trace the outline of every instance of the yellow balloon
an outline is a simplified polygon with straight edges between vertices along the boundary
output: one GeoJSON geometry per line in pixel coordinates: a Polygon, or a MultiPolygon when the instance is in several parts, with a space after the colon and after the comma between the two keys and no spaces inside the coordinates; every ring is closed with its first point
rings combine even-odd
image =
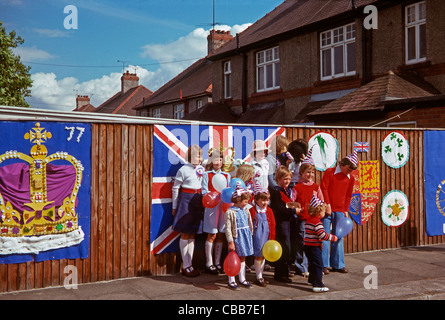
{"type": "Polygon", "coordinates": [[[279,242],[275,240],[268,240],[264,245],[262,251],[263,255],[265,259],[271,262],[275,262],[276,261],[281,257],[282,253],[282,248],[279,242]]]}

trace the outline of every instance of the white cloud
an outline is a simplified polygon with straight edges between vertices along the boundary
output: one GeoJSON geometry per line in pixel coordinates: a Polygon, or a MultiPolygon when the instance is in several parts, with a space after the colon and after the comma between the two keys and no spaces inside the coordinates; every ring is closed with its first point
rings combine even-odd
{"type": "Polygon", "coordinates": [[[58,38],[69,37],[71,36],[69,31],[65,30],[64,31],[57,29],[32,29],[36,32],[43,36],[49,37],[52,38],[58,38]]]}
{"type": "Polygon", "coordinates": [[[24,61],[42,61],[51,59],[57,57],[43,50],[39,49],[35,46],[31,46],[33,47],[19,47],[13,48],[13,53],[20,56],[23,62],[24,61]]]}
{"type": "MultiPolygon", "coordinates": [[[[32,98],[28,100],[32,107],[70,111],[75,108],[75,100],[77,94],[90,96],[92,105],[97,107],[118,92],[121,88],[121,73],[114,72],[96,79],[80,82],[75,77],[68,77],[58,80],[56,74],[52,73],[36,73],[31,76],[33,81],[32,94],[32,98]]],[[[136,67],[136,72],[139,78],[139,83],[152,91],[156,90],[177,75],[194,62],[192,59],[198,59],[207,55],[207,37],[209,30],[198,28],[187,35],[167,44],[148,44],[142,47],[141,58],[149,57],[159,63],[158,67],[155,71],[151,71],[142,66],[129,66],[125,69],[133,73],[136,67]],[[176,63],[170,63],[176,61],[176,63]]],[[[217,26],[219,30],[230,31],[234,35],[247,28],[250,24],[230,26],[217,26]]]]}

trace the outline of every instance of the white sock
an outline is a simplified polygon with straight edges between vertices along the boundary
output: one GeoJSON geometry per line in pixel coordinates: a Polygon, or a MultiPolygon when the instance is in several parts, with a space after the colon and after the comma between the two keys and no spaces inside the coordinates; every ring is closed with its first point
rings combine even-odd
{"type": "Polygon", "coordinates": [[[189,239],[188,242],[188,246],[187,255],[189,260],[189,264],[191,268],[192,267],[193,255],[194,253],[195,239],[189,239]]]}
{"type": "Polygon", "coordinates": [[[183,264],[182,268],[185,269],[191,266],[191,263],[189,259],[188,258],[188,253],[187,255],[188,249],[188,240],[180,239],[179,244],[180,252],[182,257],[183,263],[183,264]]]}
{"type": "Polygon", "coordinates": [[[211,267],[209,266],[213,265],[212,250],[214,244],[212,242],[206,241],[205,243],[205,247],[206,263],[206,267],[211,267]]]}
{"type": "Polygon", "coordinates": [[[221,265],[221,258],[223,246],[223,242],[217,242],[214,244],[215,252],[215,265],[221,265]]]}
{"type": "Polygon", "coordinates": [[[239,275],[239,280],[242,284],[246,279],[245,274],[246,276],[245,266],[245,262],[241,262],[241,266],[240,271],[238,277],[239,275]]]}
{"type": "Polygon", "coordinates": [[[263,274],[265,262],[264,258],[263,260],[256,260],[255,258],[254,262],[255,270],[257,279],[263,278],[263,274]]]}
{"type": "Polygon", "coordinates": [[[229,284],[233,282],[237,282],[235,280],[235,277],[233,276],[228,276],[228,282],[229,284]]]}

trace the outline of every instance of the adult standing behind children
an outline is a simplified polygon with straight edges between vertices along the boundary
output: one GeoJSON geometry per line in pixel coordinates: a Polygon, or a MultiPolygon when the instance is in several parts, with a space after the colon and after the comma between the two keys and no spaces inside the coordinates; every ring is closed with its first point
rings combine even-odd
{"type": "Polygon", "coordinates": [[[269,165],[268,179],[269,185],[272,188],[278,186],[275,178],[276,171],[280,165],[288,166],[292,161],[286,156],[287,148],[288,143],[289,145],[289,140],[285,137],[281,135],[273,137],[270,147],[270,151],[265,159],[268,161],[269,165]]]}
{"type": "Polygon", "coordinates": [[[203,215],[204,209],[202,203],[201,185],[204,172],[204,167],[200,165],[202,158],[202,149],[196,145],[191,145],[187,151],[186,156],[187,163],[182,166],[177,172],[172,189],[172,208],[173,206],[172,215],[174,216],[173,225],[173,229],[181,234],[179,242],[179,247],[183,262],[182,270],[182,274],[189,277],[197,276],[200,273],[192,267],[192,262],[195,244],[195,235],[198,231],[203,215]]]}
{"type": "MultiPolygon", "coordinates": [[[[323,227],[329,231],[332,223],[332,234],[336,235],[336,226],[338,221],[342,218],[348,215],[349,208],[355,179],[352,175],[352,172],[357,169],[358,161],[357,153],[355,150],[352,154],[343,158],[335,168],[328,168],[323,175],[321,183],[321,188],[325,201],[328,206],[326,211],[326,215],[323,220],[323,227]]],[[[338,241],[331,244],[330,251],[328,241],[323,242],[323,250],[322,254],[324,267],[323,272],[328,275],[330,266],[333,271],[345,273],[350,272],[345,268],[343,238],[338,241]]]]}

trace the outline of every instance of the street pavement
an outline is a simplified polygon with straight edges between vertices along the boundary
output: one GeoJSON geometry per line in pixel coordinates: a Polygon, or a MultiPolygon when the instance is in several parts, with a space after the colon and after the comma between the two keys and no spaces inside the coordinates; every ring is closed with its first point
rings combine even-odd
{"type": "MultiPolygon", "coordinates": [[[[314,293],[311,286],[307,284],[307,279],[300,276],[293,277],[292,283],[286,284],[274,281],[272,271],[265,272],[265,279],[271,283],[265,288],[254,285],[251,289],[242,288],[238,291],[232,291],[227,286],[227,276],[203,274],[194,278],[187,278],[178,273],[171,275],[132,278],[78,285],[76,290],[57,287],[0,294],[0,300],[158,300],[213,301],[224,300],[239,301],[284,300],[445,300],[445,244],[429,246],[413,247],[345,255],[346,266],[350,272],[346,274],[333,272],[323,277],[324,284],[331,289],[326,293],[314,293]]],[[[255,272],[247,273],[248,280],[255,281],[255,272]]]]}

